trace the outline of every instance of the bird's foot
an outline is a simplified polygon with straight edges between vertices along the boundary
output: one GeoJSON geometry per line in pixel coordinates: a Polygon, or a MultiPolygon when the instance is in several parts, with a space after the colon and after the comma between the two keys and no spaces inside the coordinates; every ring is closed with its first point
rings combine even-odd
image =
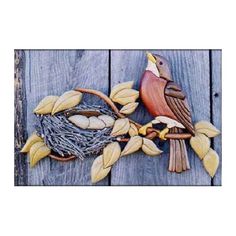
{"type": "Polygon", "coordinates": [[[164,129],[160,131],[159,136],[160,139],[163,140],[167,140],[165,137],[165,135],[169,132],[169,128],[165,127],[167,128],[164,128],[164,129]]]}
{"type": "Polygon", "coordinates": [[[150,122],[140,128],[139,131],[140,134],[145,135],[147,134],[147,129],[152,127],[152,123],[150,122]]]}

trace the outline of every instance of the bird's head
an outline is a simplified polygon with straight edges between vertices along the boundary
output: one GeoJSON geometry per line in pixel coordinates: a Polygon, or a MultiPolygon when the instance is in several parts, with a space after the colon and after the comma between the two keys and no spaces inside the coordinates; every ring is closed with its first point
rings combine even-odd
{"type": "Polygon", "coordinates": [[[152,73],[158,77],[162,78],[166,80],[171,81],[172,79],[170,68],[168,61],[163,57],[159,55],[152,54],[149,52],[147,52],[148,63],[146,69],[147,70],[151,71],[152,73]]]}

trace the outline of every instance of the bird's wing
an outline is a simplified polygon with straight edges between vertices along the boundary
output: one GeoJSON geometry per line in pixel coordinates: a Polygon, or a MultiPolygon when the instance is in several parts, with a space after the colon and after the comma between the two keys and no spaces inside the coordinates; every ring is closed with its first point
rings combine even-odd
{"type": "Polygon", "coordinates": [[[165,88],[165,98],[168,105],[176,117],[178,118],[179,122],[183,124],[188,131],[192,134],[194,134],[195,133],[194,128],[192,122],[191,115],[188,103],[184,93],[183,93],[181,89],[178,85],[171,81],[172,82],[168,82],[165,88]]]}

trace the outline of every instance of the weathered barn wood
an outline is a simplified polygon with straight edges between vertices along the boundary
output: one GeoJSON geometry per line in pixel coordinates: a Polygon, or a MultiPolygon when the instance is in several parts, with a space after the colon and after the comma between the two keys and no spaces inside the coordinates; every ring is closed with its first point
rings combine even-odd
{"type": "MultiPolygon", "coordinates": [[[[198,157],[188,148],[191,170],[180,174],[178,174],[167,172],[168,164],[169,146],[167,141],[163,146],[159,146],[164,150],[164,154],[159,157],[154,158],[145,156],[143,153],[135,154],[124,158],[117,163],[113,169],[111,181],[112,185],[128,184],[137,185],[211,185],[211,179],[204,170],[198,157]]],[[[193,117],[193,122],[203,119],[210,120],[210,94],[209,85],[210,81],[209,66],[209,51],[164,51],[150,51],[162,55],[168,59],[171,65],[173,73],[173,79],[186,91],[193,117]]],[[[142,51],[113,51],[111,60],[112,64],[111,79],[113,85],[119,82],[123,82],[134,78],[136,82],[136,87],[138,87],[140,79],[146,64],[145,55],[142,51]]],[[[134,114],[136,120],[143,123],[151,120],[151,118],[143,108],[134,114]]]]}
{"type": "MultiPolygon", "coordinates": [[[[26,98],[27,102],[27,131],[29,135],[34,129],[34,116],[32,112],[40,100],[47,95],[59,95],[78,86],[89,88],[95,88],[104,92],[108,92],[108,51],[79,51],[55,50],[44,51],[26,50],[25,55],[26,59],[25,70],[26,98]]],[[[85,161],[78,160],[66,163],[57,162],[48,158],[46,158],[33,168],[28,168],[28,185],[41,185],[45,184],[58,185],[88,185],[91,183],[90,178],[90,168],[93,161],[93,158],[86,159],[85,161]]],[[[107,179],[106,179],[98,184],[107,184],[107,179]]],[[[95,102],[94,98],[92,102],[95,102]]]]}
{"type": "MultiPolygon", "coordinates": [[[[212,119],[212,123],[222,131],[222,127],[221,123],[222,117],[222,96],[221,85],[222,87],[221,80],[221,51],[219,50],[212,50],[211,55],[211,63],[212,79],[211,88],[212,94],[211,92],[212,119]]],[[[214,148],[217,152],[219,154],[220,160],[220,165],[218,170],[216,174],[213,179],[213,185],[221,185],[222,160],[222,148],[221,150],[222,144],[222,135],[218,136],[219,137],[214,138],[213,143],[214,148]]]]}
{"type": "MultiPolygon", "coordinates": [[[[16,82],[21,86],[15,86],[16,105],[15,123],[16,131],[16,151],[27,137],[26,133],[30,134],[33,130],[34,117],[32,113],[33,109],[44,96],[51,95],[60,95],[64,92],[76,87],[93,88],[107,93],[117,83],[131,80],[135,80],[135,88],[139,88],[139,82],[146,65],[145,51],[139,50],[128,51],[118,50],[90,50],[24,50],[24,57],[23,74],[16,82]]],[[[150,50],[166,57],[170,62],[173,74],[173,78],[182,88],[186,93],[193,116],[193,122],[205,119],[211,121],[221,130],[221,76],[220,72],[221,56],[221,51],[197,50],[150,50]]],[[[210,178],[203,168],[202,163],[187,144],[191,168],[192,169],[181,174],[175,174],[167,171],[169,150],[169,144],[157,141],[158,145],[165,153],[158,157],[148,157],[141,152],[122,158],[115,164],[108,178],[102,181],[97,185],[221,185],[221,167],[213,180],[210,178]]],[[[15,171],[22,173],[20,178],[16,178],[15,185],[90,185],[90,169],[94,158],[89,158],[84,161],[77,160],[66,163],[62,163],[46,158],[32,169],[22,162],[16,160],[25,156],[16,152],[15,171]]],[[[141,105],[131,117],[143,124],[153,119],[141,105]]],[[[221,156],[221,137],[217,137],[213,143],[214,147],[221,156]]],[[[97,102],[95,97],[90,102],[97,102]]]]}

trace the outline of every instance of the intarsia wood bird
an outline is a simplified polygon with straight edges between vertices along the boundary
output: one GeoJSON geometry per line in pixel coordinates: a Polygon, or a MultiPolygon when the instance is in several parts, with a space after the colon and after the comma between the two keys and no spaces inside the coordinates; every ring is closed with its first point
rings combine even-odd
{"type": "MultiPolygon", "coordinates": [[[[166,140],[165,136],[168,132],[173,133],[181,133],[183,129],[185,129],[194,136],[195,132],[191,117],[191,113],[189,107],[186,96],[181,89],[172,79],[170,67],[167,61],[164,57],[157,55],[152,55],[151,53],[147,53],[148,63],[145,71],[142,77],[140,85],[140,92],[141,98],[145,106],[151,115],[156,118],[144,126],[138,131],[145,136],[147,128],[152,127],[153,124],[162,123],[168,125],[160,133],[159,137],[163,140],[166,140]]],[[[191,168],[190,167],[186,147],[184,140],[170,139],[170,148],[169,171],[178,172],[184,171],[191,168]]]]}

